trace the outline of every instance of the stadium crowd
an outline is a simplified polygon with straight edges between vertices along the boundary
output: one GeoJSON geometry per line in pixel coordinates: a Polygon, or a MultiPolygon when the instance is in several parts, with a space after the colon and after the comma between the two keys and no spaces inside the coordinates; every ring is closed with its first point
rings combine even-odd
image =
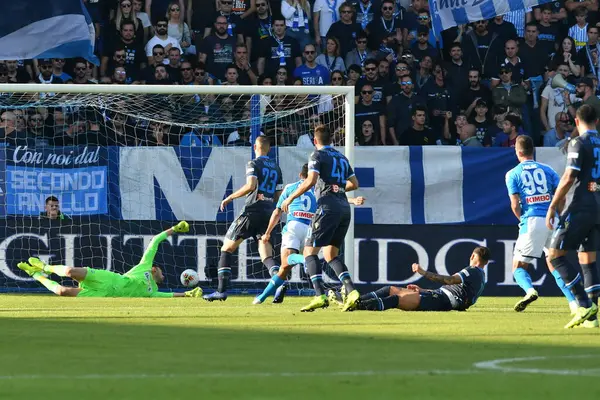
{"type": "MultiPolygon", "coordinates": [[[[574,129],[573,118],[579,104],[590,104],[600,113],[600,101],[597,96],[600,48],[599,37],[600,16],[598,0],[557,0],[532,9],[514,11],[493,19],[456,27],[434,35],[427,0],[145,0],[86,0],[86,5],[94,23],[97,37],[96,52],[101,62],[98,67],[83,59],[51,59],[0,61],[0,83],[23,83],[223,85],[352,85],[356,87],[355,138],[356,145],[459,145],[477,147],[513,147],[519,134],[530,135],[538,146],[560,146],[574,129]],[[575,94],[549,83],[557,73],[576,87],[575,94]]],[[[0,141],[10,145],[191,145],[251,145],[251,126],[188,129],[167,122],[188,120],[190,124],[250,120],[250,100],[237,96],[188,96],[152,103],[157,119],[143,122],[119,111],[102,112],[64,108],[12,108],[0,95],[1,108],[0,141]]],[[[272,95],[270,109],[279,110],[298,106],[304,99],[315,104],[296,116],[278,119],[260,128],[265,134],[275,136],[279,145],[312,146],[312,127],[320,123],[328,124],[335,133],[336,144],[344,144],[343,121],[339,99],[272,95]]]]}

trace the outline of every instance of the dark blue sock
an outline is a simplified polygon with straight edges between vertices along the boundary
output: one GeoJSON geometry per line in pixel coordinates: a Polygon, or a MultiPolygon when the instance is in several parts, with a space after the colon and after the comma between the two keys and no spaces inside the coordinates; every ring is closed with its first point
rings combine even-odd
{"type": "Polygon", "coordinates": [[[399,302],[399,297],[396,295],[391,295],[393,296],[389,296],[382,299],[383,309],[384,310],[390,309],[393,308],[398,308],[399,302]]]}
{"type": "Polygon", "coordinates": [[[225,292],[229,286],[229,283],[231,275],[231,267],[230,267],[232,259],[232,254],[226,251],[222,251],[219,261],[218,266],[218,287],[217,291],[221,293],[225,292]]]}
{"type": "Polygon", "coordinates": [[[307,271],[312,283],[315,290],[315,294],[318,296],[324,295],[325,291],[323,286],[322,269],[321,264],[317,256],[312,255],[305,258],[305,263],[307,271]]]}
{"type": "MultiPolygon", "coordinates": [[[[590,299],[594,304],[598,305],[598,295],[600,292],[600,279],[597,266],[595,262],[590,264],[581,264],[583,277],[584,287],[587,294],[590,299]]],[[[588,320],[596,320],[597,318],[595,315],[588,320]]]]}
{"type": "Polygon", "coordinates": [[[269,271],[270,276],[272,277],[277,274],[280,268],[280,266],[276,264],[275,259],[274,261],[273,257],[269,256],[263,260],[263,264],[266,266],[269,271]]]}
{"type": "Polygon", "coordinates": [[[371,292],[365,294],[360,297],[360,300],[365,300],[379,298],[384,298],[389,296],[391,286],[385,286],[375,291],[371,292]]]}
{"type": "Polygon", "coordinates": [[[564,255],[551,260],[551,264],[559,273],[565,283],[565,285],[574,295],[580,307],[590,308],[591,302],[586,293],[583,285],[581,275],[568,261],[564,255]]]}
{"type": "Polygon", "coordinates": [[[350,274],[348,271],[346,266],[339,256],[336,257],[328,263],[334,271],[340,280],[344,284],[347,294],[355,290],[350,274]]]}

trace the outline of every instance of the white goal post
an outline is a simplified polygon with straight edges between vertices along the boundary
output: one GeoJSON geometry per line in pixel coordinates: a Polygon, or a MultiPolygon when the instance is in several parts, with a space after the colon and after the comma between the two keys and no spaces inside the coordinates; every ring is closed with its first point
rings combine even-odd
{"type": "MultiPolygon", "coordinates": [[[[354,114],[355,104],[355,86],[227,86],[205,85],[110,85],[100,84],[96,85],[54,84],[43,85],[39,84],[0,84],[0,103],[7,95],[18,94],[39,94],[38,99],[47,95],[50,97],[55,94],[118,95],[214,95],[219,96],[234,95],[261,95],[266,96],[287,95],[296,96],[323,95],[344,96],[344,123],[345,141],[344,152],[350,163],[354,168],[355,162],[354,152],[355,132],[354,114]]],[[[356,266],[354,232],[354,210],[352,210],[352,219],[344,245],[344,258],[350,272],[355,275],[358,273],[356,266]]],[[[9,106],[0,107],[0,112],[9,107],[9,106]]]]}

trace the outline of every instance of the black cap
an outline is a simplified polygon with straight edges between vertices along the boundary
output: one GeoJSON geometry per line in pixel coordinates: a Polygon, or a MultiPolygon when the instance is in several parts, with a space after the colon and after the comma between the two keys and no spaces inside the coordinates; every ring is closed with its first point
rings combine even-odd
{"type": "Polygon", "coordinates": [[[52,60],[47,58],[43,59],[39,59],[37,64],[44,65],[52,64],[52,60]]]}
{"type": "Polygon", "coordinates": [[[417,29],[417,33],[418,35],[422,33],[424,33],[428,34],[429,32],[429,28],[427,26],[423,25],[419,25],[417,29]]]}
{"type": "Polygon", "coordinates": [[[499,71],[500,73],[505,72],[512,72],[512,68],[509,66],[505,64],[502,64],[500,67],[499,71]]]}
{"type": "Polygon", "coordinates": [[[578,85],[580,84],[584,84],[592,88],[594,87],[594,82],[592,78],[587,77],[583,77],[578,81],[578,85]]]}

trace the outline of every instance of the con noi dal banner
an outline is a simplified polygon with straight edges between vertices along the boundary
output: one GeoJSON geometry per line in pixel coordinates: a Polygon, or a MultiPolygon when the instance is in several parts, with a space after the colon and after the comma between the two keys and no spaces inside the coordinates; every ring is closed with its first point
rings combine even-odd
{"type": "Polygon", "coordinates": [[[61,211],[69,216],[106,214],[108,209],[107,196],[108,179],[107,168],[108,158],[107,149],[99,147],[45,147],[33,149],[26,146],[19,146],[12,148],[5,148],[0,153],[0,162],[2,169],[0,177],[0,190],[2,190],[2,198],[0,202],[0,215],[38,216],[44,211],[45,201],[50,195],[59,199],[61,211]]]}

